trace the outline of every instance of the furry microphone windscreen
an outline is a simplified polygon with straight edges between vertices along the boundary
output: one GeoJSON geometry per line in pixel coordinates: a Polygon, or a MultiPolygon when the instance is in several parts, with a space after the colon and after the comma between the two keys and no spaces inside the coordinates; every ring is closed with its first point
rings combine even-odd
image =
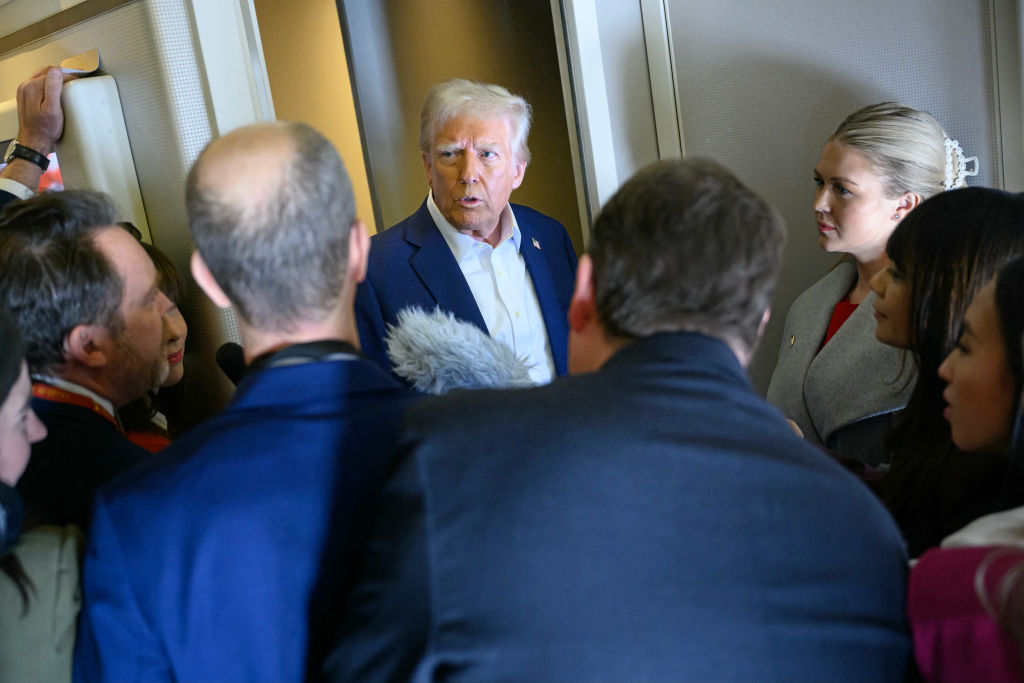
{"type": "Polygon", "coordinates": [[[442,394],[457,388],[508,388],[534,386],[529,376],[529,365],[503,344],[493,339],[473,324],[456,319],[453,314],[436,309],[428,313],[418,307],[410,307],[399,312],[396,325],[389,325],[385,341],[395,374],[412,383],[415,389],[423,393],[442,394]]]}

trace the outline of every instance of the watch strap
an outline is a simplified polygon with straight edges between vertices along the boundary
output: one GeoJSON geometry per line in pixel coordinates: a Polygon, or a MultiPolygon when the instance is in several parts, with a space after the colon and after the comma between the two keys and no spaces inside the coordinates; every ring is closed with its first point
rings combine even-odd
{"type": "Polygon", "coordinates": [[[8,163],[15,158],[23,159],[31,162],[37,165],[45,172],[49,164],[49,160],[47,156],[40,153],[35,150],[20,144],[15,140],[8,149],[4,161],[8,163]]]}

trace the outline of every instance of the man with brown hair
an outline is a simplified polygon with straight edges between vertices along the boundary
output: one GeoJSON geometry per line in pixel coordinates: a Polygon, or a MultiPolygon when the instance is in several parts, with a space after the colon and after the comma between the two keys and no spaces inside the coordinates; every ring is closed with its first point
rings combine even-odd
{"type": "Polygon", "coordinates": [[[907,564],[898,530],[872,494],[824,453],[797,438],[779,413],[754,392],[744,371],[765,322],[785,234],[775,212],[724,168],[707,161],[672,161],[649,166],[627,182],[607,204],[595,223],[589,254],[580,260],[569,317],[570,376],[533,390],[464,392],[423,402],[409,411],[401,438],[405,456],[387,488],[366,568],[347,611],[345,629],[325,668],[332,681],[428,680],[611,681],[901,681],[910,649],[902,614],[907,564]]]}

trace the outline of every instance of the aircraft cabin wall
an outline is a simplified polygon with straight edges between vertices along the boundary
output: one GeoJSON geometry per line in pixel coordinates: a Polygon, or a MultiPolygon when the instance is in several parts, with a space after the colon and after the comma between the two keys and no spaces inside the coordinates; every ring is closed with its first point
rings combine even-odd
{"type": "Polygon", "coordinates": [[[1005,44],[997,44],[997,22],[1016,15],[1015,3],[984,0],[863,0],[857,3],[823,3],[812,0],[758,2],[756,12],[746,0],[671,0],[668,4],[676,74],[687,156],[711,156],[731,167],[740,177],[780,209],[789,226],[789,240],[773,308],[773,318],[750,370],[755,382],[765,390],[778,353],[784,319],[791,301],[821,276],[839,256],[820,251],[811,206],[814,188],[811,175],[824,141],[846,116],[866,104],[892,99],[932,113],[951,137],[960,141],[967,156],[978,156],[980,173],[969,184],[1021,190],[1020,122],[1021,118],[1019,67],[1016,83],[999,82],[1000,73],[1020,64],[1016,30],[1005,44]]]}
{"type": "Polygon", "coordinates": [[[254,0],[269,82],[277,118],[281,120],[300,121],[314,127],[332,142],[344,161],[353,185],[357,214],[367,225],[371,233],[387,228],[376,224],[364,157],[363,148],[337,7],[334,0],[304,0],[300,3],[284,3],[279,0],[254,0]]]}
{"type": "Polygon", "coordinates": [[[1022,141],[1020,2],[1013,0],[867,0],[855,4],[809,0],[723,0],[715,3],[704,0],[561,0],[567,17],[596,13],[600,55],[573,65],[572,81],[576,98],[584,101],[589,82],[599,82],[608,116],[594,125],[579,111],[583,155],[594,169],[613,169],[613,188],[646,162],[675,156],[710,157],[725,164],[781,211],[790,229],[773,307],[773,317],[749,371],[756,387],[765,392],[778,354],[784,318],[792,301],[839,258],[818,249],[812,209],[813,169],[825,139],[846,116],[861,106],[885,100],[897,100],[932,113],[969,156],[978,155],[980,172],[969,184],[1024,190],[1024,145],[1022,141]],[[678,125],[678,142],[662,140],[665,122],[678,125]],[[650,101],[654,100],[654,146],[651,140],[650,101]],[[655,30],[661,21],[665,35],[655,30]],[[646,49],[646,61],[637,56],[646,49]]]}

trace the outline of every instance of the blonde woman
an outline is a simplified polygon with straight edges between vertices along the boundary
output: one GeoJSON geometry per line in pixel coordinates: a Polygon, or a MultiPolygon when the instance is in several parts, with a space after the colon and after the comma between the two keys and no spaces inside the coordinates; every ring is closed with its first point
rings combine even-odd
{"type": "Polygon", "coordinates": [[[862,108],[849,116],[826,142],[813,172],[816,186],[813,205],[819,245],[825,250],[845,255],[826,275],[795,300],[787,316],[777,364],[768,391],[768,399],[798,426],[807,440],[826,447],[840,457],[858,460],[874,468],[886,465],[885,435],[892,415],[905,406],[914,385],[912,364],[902,362],[899,351],[876,340],[870,279],[886,265],[885,242],[899,223],[927,197],[965,184],[965,176],[977,174],[977,158],[966,159],[958,142],[950,139],[932,115],[896,103],[886,102],[862,108]]]}

